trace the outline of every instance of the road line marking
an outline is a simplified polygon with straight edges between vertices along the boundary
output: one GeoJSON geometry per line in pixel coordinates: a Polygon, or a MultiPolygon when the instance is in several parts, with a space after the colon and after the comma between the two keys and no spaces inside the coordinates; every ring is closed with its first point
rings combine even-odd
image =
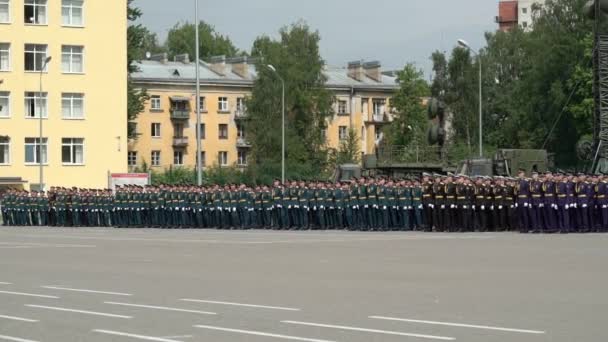
{"type": "Polygon", "coordinates": [[[123,293],[115,292],[101,291],[82,289],[69,288],[60,286],[41,286],[42,288],[49,289],[62,290],[67,291],[80,292],[93,293],[104,294],[122,296],[132,296],[132,294],[123,293]]]}
{"type": "Polygon", "coordinates": [[[180,335],[176,336],[164,336],[160,338],[171,339],[185,339],[194,337],[194,335],[180,335]]]}
{"type": "Polygon", "coordinates": [[[0,282],[0,285],[12,285],[12,283],[4,282],[0,282]]]}
{"type": "Polygon", "coordinates": [[[519,329],[500,327],[494,326],[476,325],[456,323],[435,321],[421,320],[407,319],[390,317],[380,316],[369,316],[369,318],[374,319],[405,322],[438,325],[469,328],[501,331],[510,332],[526,333],[533,334],[545,334],[545,331],[519,329]]]}
{"type": "Polygon", "coordinates": [[[135,304],[115,302],[103,302],[106,304],[124,306],[142,308],[155,309],[160,310],[180,312],[193,313],[208,315],[217,315],[217,313],[204,311],[184,309],[169,307],[157,306],[147,305],[135,304]]]}
{"type": "Polygon", "coordinates": [[[297,308],[280,307],[274,306],[257,305],[251,304],[247,304],[231,302],[215,301],[210,300],[188,299],[180,299],[181,301],[192,302],[204,303],[215,304],[227,305],[236,306],[249,307],[256,308],[271,309],[289,311],[301,311],[301,309],[297,308]]]}
{"type": "Polygon", "coordinates": [[[24,318],[12,316],[0,315],[0,319],[5,319],[19,321],[35,323],[40,321],[36,320],[24,318]]]}
{"type": "Polygon", "coordinates": [[[129,337],[131,338],[150,341],[165,342],[181,342],[173,339],[162,338],[160,337],[155,337],[142,335],[127,333],[115,331],[99,329],[96,329],[92,331],[94,332],[106,334],[125,337],[129,337]]]}
{"type": "Polygon", "coordinates": [[[6,291],[0,291],[0,294],[10,294],[15,295],[26,296],[42,298],[58,299],[61,297],[47,295],[35,294],[18,292],[6,291]]]}
{"type": "Polygon", "coordinates": [[[36,341],[25,339],[14,337],[2,335],[0,335],[0,340],[18,342],[38,342],[36,341]]]}
{"type": "Polygon", "coordinates": [[[248,330],[234,329],[203,325],[194,325],[194,327],[204,329],[214,330],[221,331],[238,333],[252,335],[270,337],[281,339],[302,341],[313,342],[334,342],[332,341],[317,339],[307,338],[292,336],[276,334],[248,330]]]}
{"type": "Polygon", "coordinates": [[[98,312],[82,310],[73,309],[57,307],[44,306],[38,305],[26,304],[25,306],[34,308],[38,308],[51,310],[69,312],[86,314],[91,315],[109,317],[118,318],[131,319],[132,317],[133,316],[129,316],[113,314],[98,312]]]}
{"type": "Polygon", "coordinates": [[[422,338],[426,339],[445,340],[451,341],[456,339],[452,337],[450,337],[429,335],[409,333],[393,331],[389,331],[373,329],[362,328],[349,326],[331,325],[327,324],[314,323],[294,321],[281,321],[281,323],[309,326],[329,328],[344,330],[356,331],[374,333],[389,335],[393,335],[402,336],[422,338]]]}

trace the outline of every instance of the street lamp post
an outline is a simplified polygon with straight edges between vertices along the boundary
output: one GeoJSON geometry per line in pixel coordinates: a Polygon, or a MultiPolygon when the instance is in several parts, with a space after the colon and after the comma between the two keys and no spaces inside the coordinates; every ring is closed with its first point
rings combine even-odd
{"type": "Polygon", "coordinates": [[[281,178],[283,185],[285,182],[285,83],[283,78],[279,74],[276,69],[273,65],[266,66],[274,73],[281,82],[282,86],[282,143],[281,162],[281,166],[282,174],[281,178]]]}
{"type": "Polygon", "coordinates": [[[201,134],[201,119],[200,96],[200,79],[199,50],[199,25],[198,4],[198,0],[194,0],[195,2],[195,58],[196,80],[196,93],[195,97],[196,119],[197,124],[195,129],[196,133],[197,147],[197,162],[196,166],[197,172],[197,183],[200,187],[202,184],[202,157],[201,153],[202,149],[201,134]]]}
{"type": "MultiPolygon", "coordinates": [[[[42,95],[42,76],[45,69],[48,64],[52,60],[52,56],[47,56],[40,70],[39,87],[38,101],[39,119],[39,140],[38,147],[39,177],[39,191],[45,191],[44,183],[43,158],[43,128],[42,95]]],[[[47,152],[48,155],[48,149],[47,152]]]]}
{"type": "Polygon", "coordinates": [[[471,52],[477,57],[479,66],[479,158],[483,157],[483,142],[482,135],[483,131],[482,112],[483,108],[482,88],[482,64],[481,55],[473,50],[467,42],[463,39],[459,39],[458,44],[462,47],[467,49],[471,52]]]}

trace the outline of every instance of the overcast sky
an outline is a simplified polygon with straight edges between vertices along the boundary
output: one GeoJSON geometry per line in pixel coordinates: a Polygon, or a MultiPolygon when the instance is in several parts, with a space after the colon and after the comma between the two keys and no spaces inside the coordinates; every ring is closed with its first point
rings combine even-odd
{"type": "MultiPolygon", "coordinates": [[[[323,58],[332,66],[345,66],[349,60],[381,60],[384,70],[400,68],[407,62],[412,62],[425,71],[428,79],[431,67],[429,56],[435,50],[450,51],[459,37],[469,41],[473,48],[477,49],[485,45],[484,32],[497,29],[493,19],[497,14],[498,0],[305,0],[199,0],[200,18],[215,26],[218,31],[229,36],[239,49],[250,51],[252,43],[256,37],[265,34],[276,38],[281,27],[302,19],[322,34],[321,49],[323,58]]],[[[194,0],[136,0],[135,4],[144,12],[141,21],[164,40],[169,29],[178,21],[194,21],[194,0]]]]}

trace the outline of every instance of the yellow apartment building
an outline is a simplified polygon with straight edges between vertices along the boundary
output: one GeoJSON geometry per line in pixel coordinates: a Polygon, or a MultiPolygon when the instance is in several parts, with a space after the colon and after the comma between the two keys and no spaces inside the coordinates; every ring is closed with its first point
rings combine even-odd
{"type": "MultiPolygon", "coordinates": [[[[177,166],[192,167],[196,165],[196,140],[195,65],[187,55],[176,56],[173,61],[169,61],[166,54],[160,54],[138,63],[139,71],[131,76],[138,87],[147,89],[150,99],[135,122],[138,138],[129,142],[128,163],[131,168],[145,164],[159,170],[177,166]]],[[[218,56],[207,62],[200,61],[202,162],[205,167],[214,165],[243,167],[247,165],[249,152],[251,148],[243,121],[247,119],[247,111],[244,105],[245,97],[250,96],[256,75],[255,60],[244,57],[230,58],[218,56]]],[[[328,147],[338,149],[341,140],[346,138],[350,128],[354,128],[359,137],[363,154],[373,154],[381,136],[382,126],[391,121],[390,98],[398,88],[396,78],[382,73],[380,62],[351,62],[344,68],[326,68],[327,86],[335,95],[335,115],[329,119],[326,135],[328,147]]]]}
{"type": "Polygon", "coordinates": [[[126,114],[127,102],[126,1],[72,0],[0,0],[0,183],[21,183],[26,188],[38,188],[41,162],[43,167],[43,184],[47,186],[107,187],[109,172],[127,172],[127,143],[126,114]],[[38,130],[42,119],[42,141],[38,130]]]}

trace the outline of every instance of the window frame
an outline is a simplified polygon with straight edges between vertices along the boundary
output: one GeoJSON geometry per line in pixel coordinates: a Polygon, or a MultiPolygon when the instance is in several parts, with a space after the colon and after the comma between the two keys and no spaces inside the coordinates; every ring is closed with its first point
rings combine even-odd
{"type": "Polygon", "coordinates": [[[337,114],[340,115],[347,115],[349,114],[348,107],[348,101],[344,100],[338,100],[337,103],[337,114]]]}
{"type": "Polygon", "coordinates": [[[42,116],[42,119],[48,119],[49,115],[48,104],[48,92],[43,92],[41,98],[39,92],[24,92],[24,108],[25,112],[24,115],[26,119],[38,119],[42,116]],[[26,102],[29,100],[34,100],[34,116],[27,116],[31,105],[26,102]],[[43,115],[38,115],[38,106],[41,101],[38,99],[43,99],[43,108],[46,110],[42,113],[43,115]],[[27,95],[32,94],[34,95],[27,95]]]}
{"type": "Polygon", "coordinates": [[[84,120],[86,111],[85,110],[85,98],[84,93],[62,93],[61,101],[62,115],[62,120],[84,120]],[[74,116],[74,103],[79,100],[81,101],[81,105],[82,111],[81,116],[74,116]],[[70,105],[70,116],[65,116],[64,109],[65,109],[64,105],[64,101],[69,101],[70,105]]]}
{"type": "Polygon", "coordinates": [[[49,145],[48,141],[48,137],[42,137],[42,144],[39,137],[31,138],[33,137],[24,137],[24,147],[25,156],[24,154],[25,165],[31,166],[32,165],[48,165],[49,161],[48,147],[49,145]],[[34,162],[27,162],[27,154],[28,146],[33,146],[34,150],[33,152],[34,162]],[[45,160],[37,160],[37,155],[40,154],[40,159],[44,156],[46,157],[45,160]],[[28,139],[34,141],[29,143],[28,144],[28,139]],[[40,153],[36,153],[38,149],[40,153]],[[41,153],[44,151],[45,153],[41,153]]]}
{"type": "Polygon", "coordinates": [[[1,63],[0,66],[0,72],[8,72],[12,71],[12,61],[11,48],[12,46],[10,42],[0,42],[0,59],[1,61],[1,56],[4,50],[5,54],[6,52],[7,60],[7,68],[3,69],[1,67],[1,63]],[[1,49],[2,45],[8,46],[6,50],[1,49]]]}
{"type": "Polygon", "coordinates": [[[222,123],[218,124],[218,139],[221,140],[225,140],[229,139],[229,125],[227,124],[222,123]],[[223,132],[222,128],[225,127],[225,136],[221,134],[223,132]]]}
{"type": "Polygon", "coordinates": [[[222,167],[228,166],[228,151],[218,151],[218,164],[221,168],[222,167]],[[223,155],[226,158],[222,158],[223,155]]]}
{"type": "Polygon", "coordinates": [[[84,14],[85,10],[85,2],[84,0],[80,1],[82,2],[81,6],[76,6],[72,5],[73,0],[68,0],[66,1],[70,1],[70,5],[69,6],[64,4],[66,0],[62,0],[61,3],[61,14],[62,26],[67,27],[76,27],[80,28],[85,26],[85,18],[84,14]],[[75,8],[80,8],[81,16],[81,24],[73,24],[73,9],[75,8]],[[64,20],[63,12],[66,8],[70,11],[69,14],[70,23],[65,23],[64,20]]]}
{"type": "Polygon", "coordinates": [[[237,152],[237,165],[240,166],[247,166],[248,164],[248,151],[243,149],[238,149],[237,152]]]}
{"type": "Polygon", "coordinates": [[[5,147],[7,152],[6,151],[7,156],[6,161],[4,163],[0,161],[0,166],[7,166],[11,165],[11,156],[12,158],[11,149],[11,138],[8,136],[4,137],[0,137],[0,151],[0,155],[2,155],[3,149],[3,147],[5,147]],[[1,140],[2,138],[6,138],[7,139],[6,143],[1,140]]]}
{"type": "Polygon", "coordinates": [[[137,166],[138,156],[138,152],[136,151],[128,151],[127,157],[128,161],[128,166],[131,167],[137,166]],[[133,157],[135,158],[132,158],[133,157]]]}
{"type": "Polygon", "coordinates": [[[228,113],[230,112],[229,105],[229,101],[228,97],[224,96],[220,96],[219,98],[218,96],[218,113],[228,113]],[[224,104],[225,106],[221,105],[224,104]]]}
{"type": "Polygon", "coordinates": [[[207,109],[207,101],[205,96],[199,96],[199,109],[202,115],[208,112],[207,109]]]}
{"type": "Polygon", "coordinates": [[[62,165],[67,166],[81,166],[85,165],[85,147],[84,138],[75,138],[69,137],[71,138],[62,138],[61,145],[61,155],[62,165]],[[68,147],[70,149],[69,153],[70,161],[68,162],[64,161],[64,147],[68,147]],[[82,160],[81,162],[77,162],[76,154],[76,150],[77,146],[81,148],[81,156],[82,160]],[[80,141],[79,143],[76,141],[80,141]]]}
{"type": "Polygon", "coordinates": [[[338,129],[338,135],[339,141],[344,141],[348,139],[348,127],[346,126],[339,126],[338,129]]]}
{"type": "MultiPolygon", "coordinates": [[[[200,123],[200,135],[199,140],[205,140],[206,138],[206,124],[204,123],[200,123]]],[[[194,132],[197,134],[198,134],[198,132],[194,132]]]]}
{"type": "Polygon", "coordinates": [[[44,26],[48,25],[49,19],[49,17],[48,0],[26,0],[23,2],[24,16],[24,25],[44,26]],[[33,12],[34,16],[36,15],[38,8],[39,7],[43,7],[45,9],[44,13],[44,17],[45,21],[43,22],[30,22],[26,21],[25,15],[26,11],[24,7],[29,6],[33,7],[33,12]],[[38,2],[44,2],[44,5],[38,4],[38,2]]]}
{"type": "Polygon", "coordinates": [[[184,151],[182,150],[174,150],[173,157],[173,165],[176,166],[183,166],[184,164],[184,151]]]}
{"type": "Polygon", "coordinates": [[[158,139],[162,137],[161,128],[161,123],[157,122],[152,122],[150,128],[151,126],[151,137],[155,139],[158,139]],[[156,135],[154,134],[157,133],[156,135]]]}
{"type": "Polygon", "coordinates": [[[85,74],[85,47],[82,45],[61,45],[61,69],[63,74],[85,74]],[[74,56],[77,56],[80,55],[80,71],[74,71],[74,56]],[[64,69],[64,58],[69,57],[69,70],[64,69]],[[80,52],[74,52],[75,48],[80,50],[80,52]],[[70,49],[69,52],[64,51],[64,49],[70,49]]]}
{"type": "Polygon", "coordinates": [[[4,119],[11,118],[12,115],[11,110],[11,92],[9,91],[1,91],[0,89],[0,99],[6,99],[6,107],[9,109],[5,112],[7,112],[7,115],[4,116],[0,114],[0,119],[4,119]],[[7,95],[2,95],[5,94],[7,95]]]}
{"type": "Polygon", "coordinates": [[[161,166],[162,156],[162,152],[159,150],[152,150],[150,155],[151,165],[153,167],[159,167],[161,166]]]}
{"type": "Polygon", "coordinates": [[[0,21],[0,24],[9,24],[12,22],[11,9],[11,0],[0,0],[0,5],[6,5],[7,12],[7,20],[5,21],[0,21]]]}
{"type": "Polygon", "coordinates": [[[46,65],[44,62],[48,56],[49,49],[48,44],[25,43],[23,52],[24,54],[24,71],[27,73],[41,73],[39,72],[48,73],[48,62],[46,65]],[[28,65],[27,60],[27,54],[33,54],[33,63],[34,67],[33,70],[27,69],[28,65]],[[37,65],[37,60],[36,55],[44,53],[43,57],[40,60],[41,65],[37,65]],[[39,52],[38,49],[40,47],[44,47],[44,52],[39,52]],[[33,49],[28,50],[28,46],[33,49]],[[44,66],[44,69],[41,68],[44,66]]]}
{"type": "Polygon", "coordinates": [[[150,100],[150,110],[153,111],[162,111],[162,103],[161,96],[159,95],[151,95],[150,100]],[[154,105],[157,104],[157,106],[154,105]]]}

